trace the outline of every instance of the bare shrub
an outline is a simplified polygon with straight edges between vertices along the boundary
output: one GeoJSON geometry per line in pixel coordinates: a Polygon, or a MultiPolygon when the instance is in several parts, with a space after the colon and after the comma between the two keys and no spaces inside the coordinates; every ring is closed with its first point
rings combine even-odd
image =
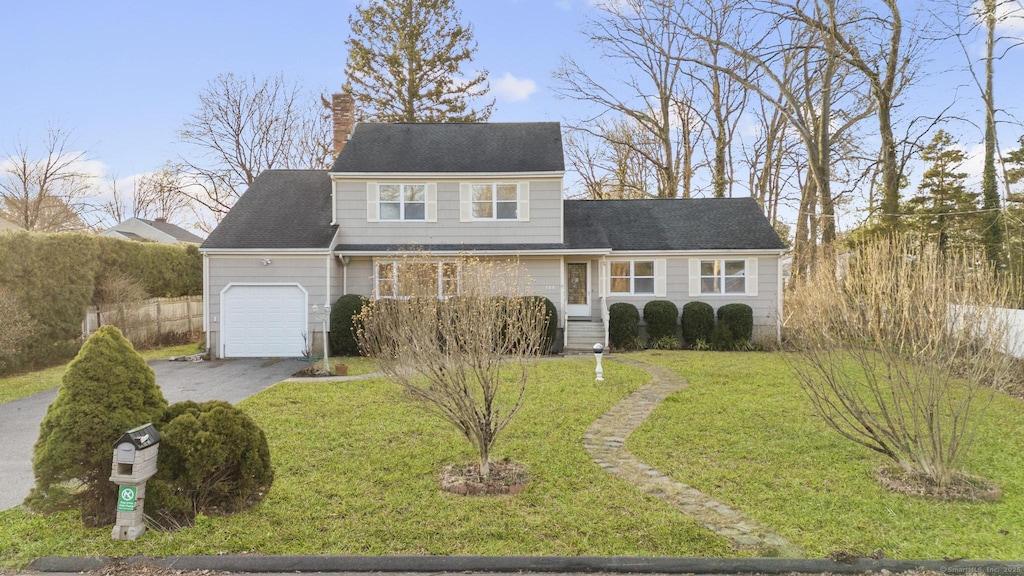
{"type": "Polygon", "coordinates": [[[140,331],[141,319],[139,310],[144,301],[148,296],[146,289],[140,281],[125,273],[114,273],[99,281],[96,292],[95,301],[106,324],[118,327],[137,348],[148,344],[146,336],[140,331]]]}
{"type": "Polygon", "coordinates": [[[544,341],[546,316],[543,299],[526,296],[528,279],[519,263],[488,261],[465,257],[443,263],[428,255],[410,254],[379,272],[378,299],[368,302],[359,313],[357,338],[362,351],[377,360],[382,371],[427,410],[447,420],[463,434],[478,453],[481,476],[490,476],[490,453],[495,440],[522,405],[530,370],[528,359],[540,355],[544,341]]]}
{"type": "Polygon", "coordinates": [[[892,459],[907,473],[945,487],[958,473],[956,469],[973,440],[979,419],[995,392],[985,384],[999,384],[1007,375],[1011,360],[1002,350],[1009,319],[997,309],[1010,301],[1008,285],[996,276],[980,254],[948,251],[944,255],[933,249],[916,250],[899,240],[885,240],[860,248],[841,269],[823,265],[787,295],[787,327],[803,362],[792,363],[804,390],[826,423],[846,438],[892,459]]]}

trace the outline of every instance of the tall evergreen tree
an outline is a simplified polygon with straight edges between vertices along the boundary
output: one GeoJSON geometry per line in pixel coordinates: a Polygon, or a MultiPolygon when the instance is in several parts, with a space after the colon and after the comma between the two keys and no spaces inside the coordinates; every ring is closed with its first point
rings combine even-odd
{"type": "Polygon", "coordinates": [[[922,159],[929,164],[918,187],[918,194],[907,202],[907,211],[915,215],[913,226],[924,239],[935,242],[942,251],[950,245],[970,243],[976,239],[978,194],[969,192],[965,187],[966,173],[959,171],[964,159],[964,152],[956,147],[956,143],[948,133],[940,130],[923,150],[922,159]]]}
{"type": "Polygon", "coordinates": [[[463,65],[470,62],[476,50],[471,26],[461,24],[461,12],[455,6],[455,0],[368,0],[349,17],[350,35],[346,42],[349,52],[345,70],[347,81],[344,87],[356,100],[358,119],[385,122],[474,122],[487,120],[493,108],[493,100],[478,109],[470,107],[473,101],[485,97],[489,89],[488,73],[485,69],[464,77],[463,65]]]}
{"type": "Polygon", "coordinates": [[[1003,250],[1003,235],[1000,200],[996,175],[996,163],[995,159],[996,135],[994,94],[993,90],[995,31],[998,20],[996,12],[998,0],[982,0],[982,14],[985,20],[986,35],[985,86],[983,94],[985,105],[985,121],[984,162],[982,184],[982,208],[986,211],[981,215],[982,227],[981,232],[987,258],[998,270],[1004,265],[1003,250]]]}

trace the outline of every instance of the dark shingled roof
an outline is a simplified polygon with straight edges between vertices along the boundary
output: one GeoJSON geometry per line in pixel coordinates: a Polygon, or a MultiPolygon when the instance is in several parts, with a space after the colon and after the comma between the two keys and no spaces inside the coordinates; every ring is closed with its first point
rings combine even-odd
{"type": "Polygon", "coordinates": [[[687,199],[613,200],[567,200],[564,205],[565,244],[571,249],[610,248],[614,250],[649,250],[654,251],[784,249],[784,245],[761,211],[754,198],[692,198],[687,199]]]}
{"type": "Polygon", "coordinates": [[[329,249],[337,227],[331,225],[331,179],[325,170],[268,170],[257,178],[201,246],[205,249],[243,249],[248,248],[293,249],[314,248],[329,249]]]}
{"type": "Polygon", "coordinates": [[[333,166],[331,172],[354,172],[385,173],[397,172],[430,173],[471,173],[536,172],[565,171],[560,126],[558,122],[534,122],[529,123],[372,124],[362,123],[356,125],[351,136],[333,166]]]}
{"type": "Polygon", "coordinates": [[[444,252],[477,251],[500,251],[513,252],[537,250],[567,250],[567,245],[560,243],[524,243],[509,244],[485,244],[481,243],[461,244],[340,244],[336,246],[335,250],[343,253],[348,252],[394,252],[413,251],[444,252]]]}
{"type": "Polygon", "coordinates": [[[170,235],[180,242],[198,243],[202,243],[204,239],[174,224],[163,221],[140,219],[141,221],[166,234],[170,235]]]}

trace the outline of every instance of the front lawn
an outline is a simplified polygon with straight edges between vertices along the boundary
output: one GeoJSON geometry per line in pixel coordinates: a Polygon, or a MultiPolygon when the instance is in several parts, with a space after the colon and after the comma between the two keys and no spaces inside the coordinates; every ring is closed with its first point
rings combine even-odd
{"type": "Polygon", "coordinates": [[[41,555],[149,555],[237,553],[298,554],[372,554],[595,555],[718,556],[737,554],[724,541],[657,499],[646,496],[601,469],[589,459],[582,446],[582,433],[618,400],[650,379],[646,372],[614,362],[605,364],[605,382],[595,385],[590,358],[539,361],[537,377],[522,410],[497,443],[495,458],[509,457],[527,465],[532,479],[524,491],[516,496],[466,497],[440,492],[436,476],[445,464],[473,459],[465,442],[446,424],[406,403],[397,387],[380,378],[354,382],[283,382],[239,404],[265,429],[272,450],[276,479],[268,498],[254,510],[227,518],[200,517],[195,527],[175,533],[148,532],[137,542],[112,542],[108,528],[84,530],[75,513],[41,517],[20,509],[0,512],[0,566],[20,566],[41,555]]]}
{"type": "MultiPolygon", "coordinates": [[[[60,385],[67,364],[61,365],[20,375],[0,378],[0,404],[19,399],[60,385]]],[[[189,344],[139,351],[147,361],[197,353],[197,344],[189,344]]]]}
{"type": "Polygon", "coordinates": [[[674,369],[685,376],[691,386],[667,399],[629,439],[628,446],[643,461],[743,511],[803,548],[809,556],[824,556],[838,550],[867,555],[878,548],[891,558],[972,558],[1021,559],[1024,553],[1024,402],[999,394],[987,412],[970,458],[965,463],[967,470],[993,480],[1003,489],[1003,498],[997,503],[937,502],[890,493],[878,485],[873,474],[887,459],[844,439],[826,427],[816,415],[783,357],[779,354],[745,353],[645,352],[637,357],[674,369]]]}

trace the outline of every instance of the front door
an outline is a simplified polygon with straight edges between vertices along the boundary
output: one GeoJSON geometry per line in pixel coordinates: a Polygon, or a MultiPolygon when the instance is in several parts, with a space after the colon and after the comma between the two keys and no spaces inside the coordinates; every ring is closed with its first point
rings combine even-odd
{"type": "Polygon", "coordinates": [[[590,291],[589,282],[589,265],[586,261],[581,263],[567,263],[567,307],[566,312],[568,316],[585,317],[591,317],[591,308],[589,298],[590,291]]]}

